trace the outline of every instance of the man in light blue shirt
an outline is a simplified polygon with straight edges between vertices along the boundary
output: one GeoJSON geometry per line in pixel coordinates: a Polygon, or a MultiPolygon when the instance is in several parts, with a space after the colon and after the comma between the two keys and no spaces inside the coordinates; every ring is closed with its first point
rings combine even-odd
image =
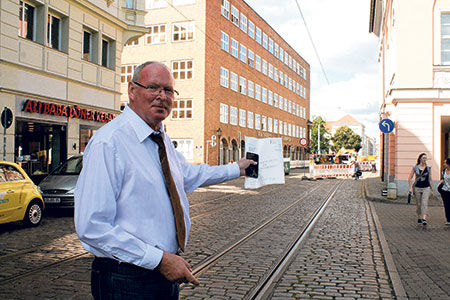
{"type": "Polygon", "coordinates": [[[91,286],[94,299],[178,299],[180,282],[189,282],[198,285],[199,281],[192,275],[190,265],[178,254],[187,242],[190,226],[189,205],[186,193],[193,192],[197,187],[223,182],[244,175],[246,167],[256,162],[243,159],[234,164],[218,166],[196,165],[187,163],[182,155],[176,151],[170,139],[164,131],[162,121],[170,115],[174,98],[174,79],[170,70],[163,64],[156,62],[148,62],[138,66],[128,87],[129,103],[122,114],[96,132],[89,143],[84,154],[83,168],[79,178],[75,192],[75,222],[76,230],[84,248],[95,256],[92,268],[91,286]],[[162,134],[172,177],[179,196],[183,213],[186,237],[182,247],[178,244],[174,216],[158,153],[158,145],[149,137],[154,131],[162,134]]]}

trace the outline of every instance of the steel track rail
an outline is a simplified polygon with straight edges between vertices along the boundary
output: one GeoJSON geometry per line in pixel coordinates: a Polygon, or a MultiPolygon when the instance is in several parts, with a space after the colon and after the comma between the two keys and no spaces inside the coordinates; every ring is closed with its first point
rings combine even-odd
{"type": "MultiPolygon", "coordinates": [[[[273,222],[281,216],[287,212],[305,198],[300,198],[285,208],[272,215],[271,217],[257,227],[250,231],[244,236],[235,242],[227,246],[223,249],[212,255],[207,258],[194,267],[192,273],[197,276],[199,275],[207,269],[222,257],[246,241],[259,232],[264,228],[273,222]]],[[[309,192],[310,193],[321,187],[319,186],[311,189],[309,192]]],[[[333,194],[337,189],[336,187],[333,194]]],[[[315,215],[318,213],[316,211],[315,215]]]]}
{"type": "Polygon", "coordinates": [[[298,250],[316,224],[337,191],[343,183],[343,180],[329,195],[325,201],[321,205],[310,217],[306,225],[280,258],[278,262],[257,284],[244,299],[259,300],[269,299],[277,281],[279,280],[286,270],[298,251],[298,250]]]}

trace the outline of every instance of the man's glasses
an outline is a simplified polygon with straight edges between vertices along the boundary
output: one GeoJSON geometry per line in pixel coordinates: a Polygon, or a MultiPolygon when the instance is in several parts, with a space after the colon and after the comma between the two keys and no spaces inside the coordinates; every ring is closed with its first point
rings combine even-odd
{"type": "Polygon", "coordinates": [[[133,81],[134,84],[145,89],[146,89],[151,93],[157,95],[162,91],[163,89],[166,94],[166,95],[173,96],[174,94],[179,95],[178,91],[175,90],[171,88],[166,87],[162,87],[158,85],[154,84],[151,84],[147,86],[145,86],[135,81],[133,81]]]}

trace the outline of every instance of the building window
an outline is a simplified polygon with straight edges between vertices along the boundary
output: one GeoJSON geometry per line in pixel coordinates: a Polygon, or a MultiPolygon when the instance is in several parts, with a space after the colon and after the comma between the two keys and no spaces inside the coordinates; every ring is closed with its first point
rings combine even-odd
{"type": "Polygon", "coordinates": [[[107,68],[114,69],[114,66],[115,56],[111,54],[115,54],[114,47],[114,42],[104,38],[102,40],[101,60],[101,64],[102,66],[107,68]]]}
{"type": "Polygon", "coordinates": [[[274,93],[274,107],[278,107],[278,94],[276,93],[274,93]]]}
{"type": "Polygon", "coordinates": [[[36,20],[35,16],[36,12],[36,8],[33,6],[27,3],[20,1],[19,14],[19,36],[30,40],[35,40],[35,32],[36,26],[35,22],[36,20]]]}
{"type": "Polygon", "coordinates": [[[283,84],[283,80],[284,76],[283,78],[283,73],[280,69],[279,72],[279,82],[282,86],[283,84]]]}
{"type": "Polygon", "coordinates": [[[255,113],[255,122],[254,126],[256,130],[260,130],[261,128],[261,126],[260,115],[255,113]]]}
{"type": "Polygon", "coordinates": [[[231,22],[238,27],[239,27],[239,10],[235,7],[232,4],[231,9],[231,22]]]}
{"type": "Polygon", "coordinates": [[[268,92],[268,104],[272,106],[273,106],[273,93],[270,89],[268,92]]]}
{"type": "Polygon", "coordinates": [[[240,17],[240,28],[243,32],[247,33],[247,17],[243,14],[241,12],[240,17]]]}
{"type": "Polygon", "coordinates": [[[279,121],[278,132],[279,134],[283,134],[283,123],[280,119],[279,121]]]}
{"type": "Polygon", "coordinates": [[[288,87],[288,78],[286,72],[284,75],[284,85],[287,89],[288,87]]]}
{"type": "Polygon", "coordinates": [[[233,125],[237,125],[237,108],[232,106],[230,106],[230,124],[233,125]]]}
{"type": "Polygon", "coordinates": [[[247,126],[248,128],[252,128],[254,127],[253,122],[253,112],[249,112],[248,110],[247,115],[247,126]]]}
{"type": "Polygon", "coordinates": [[[173,101],[173,106],[171,114],[172,114],[171,118],[174,120],[187,119],[192,119],[193,111],[192,103],[192,99],[177,99],[173,101]]]}
{"type": "Polygon", "coordinates": [[[229,52],[229,38],[228,34],[227,34],[222,31],[221,32],[221,49],[227,52],[229,52]]]}
{"type": "Polygon", "coordinates": [[[174,23],[172,27],[173,41],[176,42],[181,41],[179,42],[186,41],[190,41],[194,39],[194,22],[182,22],[180,23],[174,23]]]}
{"type": "Polygon", "coordinates": [[[191,139],[172,139],[172,142],[176,143],[177,146],[176,147],[177,151],[181,153],[186,159],[193,159],[193,140],[191,139]]]}
{"type": "Polygon", "coordinates": [[[239,88],[239,92],[244,95],[246,95],[247,91],[246,93],[246,78],[245,78],[241,76],[240,79],[239,88]]]}
{"type": "Polygon", "coordinates": [[[225,0],[222,0],[221,11],[221,15],[228,19],[230,18],[230,8],[229,1],[225,0]]]}
{"type": "Polygon", "coordinates": [[[222,67],[221,66],[220,73],[220,85],[224,87],[228,88],[229,72],[228,70],[222,67]]]}
{"type": "Polygon", "coordinates": [[[247,49],[244,45],[240,44],[240,60],[245,63],[247,63],[247,49]]]}
{"type": "Polygon", "coordinates": [[[183,80],[192,79],[193,77],[193,60],[182,60],[178,61],[173,61],[172,64],[172,69],[173,75],[176,80],[183,80]]]}
{"type": "Polygon", "coordinates": [[[232,89],[232,90],[237,92],[238,90],[238,75],[236,73],[232,72],[230,72],[230,89],[232,89]]]}
{"type": "Polygon", "coordinates": [[[152,45],[153,44],[158,44],[165,43],[166,41],[166,27],[165,23],[160,25],[155,25],[148,27],[149,32],[145,35],[145,38],[146,44],[152,45]]]}
{"type": "Polygon", "coordinates": [[[258,55],[254,56],[256,57],[255,60],[255,66],[256,70],[260,71],[261,73],[261,57],[258,55]]]}
{"type": "Polygon", "coordinates": [[[275,82],[278,82],[279,77],[278,76],[278,70],[275,66],[274,69],[274,77],[273,78],[275,82]]]}
{"type": "Polygon", "coordinates": [[[262,62],[262,73],[267,76],[268,75],[267,70],[267,61],[263,59],[262,62]]]}
{"type": "Polygon", "coordinates": [[[273,122],[273,131],[274,133],[278,133],[278,120],[274,119],[273,122]]]}
{"type": "Polygon", "coordinates": [[[274,49],[274,56],[278,58],[279,54],[279,45],[276,43],[275,42],[274,49]]]}
{"type": "Polygon", "coordinates": [[[280,94],[279,96],[279,104],[278,108],[282,110],[283,110],[284,100],[282,96],[280,94]]]}
{"type": "Polygon", "coordinates": [[[254,98],[254,83],[252,81],[248,80],[248,97],[253,98],[254,98]]]}
{"type": "Polygon", "coordinates": [[[267,89],[263,87],[262,88],[262,101],[263,103],[267,103],[267,89]]]}
{"type": "Polygon", "coordinates": [[[255,39],[260,45],[262,41],[261,37],[262,39],[262,32],[260,28],[256,27],[256,35],[255,39]]]}
{"type": "Polygon", "coordinates": [[[255,84],[255,99],[261,101],[261,86],[259,84],[255,84]]]}
{"type": "Polygon", "coordinates": [[[146,0],[146,9],[154,9],[167,7],[167,0],[146,0]]]}
{"type": "Polygon", "coordinates": [[[274,52],[274,44],[273,40],[269,37],[269,40],[268,49],[271,54],[275,53],[274,52]]]}
{"type": "Polygon", "coordinates": [[[239,126],[244,127],[246,127],[246,111],[242,109],[239,109],[239,126]]]}
{"type": "Polygon", "coordinates": [[[232,56],[237,58],[238,56],[238,44],[237,40],[236,40],[232,38],[231,39],[231,44],[230,42],[231,46],[230,53],[232,56]]]}
{"type": "Polygon", "coordinates": [[[284,98],[284,111],[288,111],[288,102],[287,98],[284,98]]]}
{"type": "Polygon", "coordinates": [[[255,39],[255,27],[254,23],[249,20],[248,21],[248,33],[249,37],[252,37],[250,38],[255,39]]]}
{"type": "Polygon", "coordinates": [[[271,132],[273,131],[273,123],[272,118],[268,117],[267,128],[268,131],[271,132]]]}
{"type": "Polygon", "coordinates": [[[267,120],[266,116],[262,116],[261,119],[261,126],[262,124],[261,128],[263,131],[267,131],[267,120]]]}
{"type": "Polygon", "coordinates": [[[263,35],[262,44],[265,49],[268,49],[268,38],[267,33],[266,35],[263,31],[262,37],[263,35]]]}
{"type": "Polygon", "coordinates": [[[99,35],[97,32],[92,31],[88,29],[83,29],[83,44],[82,42],[83,54],[82,59],[88,61],[95,63],[98,63],[99,61],[98,41],[99,35]]]}
{"type": "Polygon", "coordinates": [[[223,123],[228,123],[228,105],[220,103],[220,122],[223,123]]]}
{"type": "Polygon", "coordinates": [[[131,81],[132,79],[132,77],[137,66],[138,65],[122,65],[121,68],[121,83],[127,83],[131,81]]]}
{"type": "Polygon", "coordinates": [[[59,50],[61,50],[61,19],[58,17],[52,14],[48,14],[47,33],[47,45],[52,48],[59,50]]]}
{"type": "Polygon", "coordinates": [[[446,65],[450,64],[450,13],[442,13],[441,16],[441,64],[445,64],[446,65]]]}
{"type": "Polygon", "coordinates": [[[268,72],[268,74],[269,78],[273,79],[273,65],[269,63],[268,72]]]}
{"type": "Polygon", "coordinates": [[[255,65],[255,63],[254,52],[249,49],[248,50],[248,64],[250,67],[254,67],[255,65]]]}

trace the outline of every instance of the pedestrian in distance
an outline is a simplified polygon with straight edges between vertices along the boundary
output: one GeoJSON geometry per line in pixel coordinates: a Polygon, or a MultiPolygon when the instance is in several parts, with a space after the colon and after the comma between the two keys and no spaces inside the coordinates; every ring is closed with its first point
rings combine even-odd
{"type": "Polygon", "coordinates": [[[427,166],[427,153],[422,153],[418,156],[416,165],[413,166],[409,176],[408,181],[410,189],[409,191],[414,194],[414,197],[416,204],[417,223],[420,224],[427,225],[427,217],[428,201],[430,196],[433,195],[431,173],[431,167],[427,166]],[[414,176],[415,178],[413,183],[412,181],[414,176]]]}
{"type": "Polygon", "coordinates": [[[360,176],[362,176],[361,168],[359,162],[356,160],[355,159],[352,163],[354,166],[354,174],[355,180],[358,180],[360,176]]]}
{"type": "Polygon", "coordinates": [[[450,226],[450,158],[447,158],[443,163],[444,169],[442,172],[441,180],[438,186],[438,191],[441,195],[444,205],[446,220],[446,221],[445,225],[450,226]]]}
{"type": "Polygon", "coordinates": [[[91,289],[94,299],[179,299],[179,283],[199,284],[198,279],[194,277],[190,266],[181,256],[187,242],[190,228],[189,205],[186,193],[194,191],[197,187],[224,182],[245,174],[245,169],[256,162],[244,158],[235,163],[221,166],[197,165],[187,163],[182,154],[176,151],[162,123],[171,113],[174,97],[178,93],[174,88],[175,81],[171,71],[164,64],[157,62],[147,62],[137,67],[128,86],[129,105],[125,107],[123,113],[97,131],[90,141],[84,154],[83,168],[75,189],[75,228],[84,248],[95,256],[92,266],[91,279],[91,289]]]}

